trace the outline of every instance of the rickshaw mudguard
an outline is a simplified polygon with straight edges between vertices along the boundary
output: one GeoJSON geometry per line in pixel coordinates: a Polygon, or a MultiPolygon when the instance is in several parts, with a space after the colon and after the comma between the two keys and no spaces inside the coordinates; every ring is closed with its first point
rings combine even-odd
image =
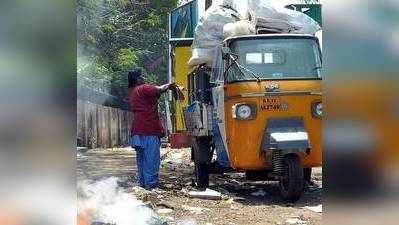
{"type": "Polygon", "coordinates": [[[263,152],[271,150],[282,150],[284,154],[302,152],[309,153],[310,145],[309,136],[304,126],[303,118],[299,117],[286,117],[284,118],[271,118],[267,120],[266,128],[262,139],[261,150],[263,152]]]}

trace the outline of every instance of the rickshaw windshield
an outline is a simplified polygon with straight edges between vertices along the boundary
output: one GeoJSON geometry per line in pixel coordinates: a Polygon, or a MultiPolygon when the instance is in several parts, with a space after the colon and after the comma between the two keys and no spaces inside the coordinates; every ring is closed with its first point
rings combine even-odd
{"type": "Polygon", "coordinates": [[[261,39],[250,39],[236,40],[230,45],[231,51],[237,58],[236,62],[231,67],[228,74],[228,82],[251,80],[255,80],[258,78],[262,80],[268,80],[273,79],[277,80],[292,79],[321,79],[321,56],[319,48],[315,40],[308,38],[278,38],[274,39],[266,38],[261,39]]]}

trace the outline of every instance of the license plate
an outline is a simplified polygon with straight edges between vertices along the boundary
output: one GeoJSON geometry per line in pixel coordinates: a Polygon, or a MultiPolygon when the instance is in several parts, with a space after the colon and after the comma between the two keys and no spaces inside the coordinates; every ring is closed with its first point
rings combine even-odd
{"type": "Polygon", "coordinates": [[[287,108],[286,104],[281,104],[281,102],[280,98],[272,97],[268,98],[263,98],[260,106],[261,110],[272,111],[276,111],[287,110],[287,108]]]}

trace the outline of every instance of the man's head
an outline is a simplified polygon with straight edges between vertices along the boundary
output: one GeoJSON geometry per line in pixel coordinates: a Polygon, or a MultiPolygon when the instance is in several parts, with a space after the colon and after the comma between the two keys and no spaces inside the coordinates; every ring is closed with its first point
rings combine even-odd
{"type": "Polygon", "coordinates": [[[140,69],[134,69],[128,73],[128,88],[134,88],[136,86],[144,83],[144,81],[142,77],[142,70],[140,69]]]}

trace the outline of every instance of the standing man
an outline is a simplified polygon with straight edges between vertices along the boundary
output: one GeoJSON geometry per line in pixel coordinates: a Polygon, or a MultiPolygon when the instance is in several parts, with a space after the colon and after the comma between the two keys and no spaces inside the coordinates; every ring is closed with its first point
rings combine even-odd
{"type": "Polygon", "coordinates": [[[167,84],[160,86],[156,86],[145,83],[142,77],[142,72],[140,69],[136,69],[128,73],[129,101],[131,110],[133,114],[131,145],[136,151],[136,155],[138,170],[138,177],[140,186],[147,189],[151,189],[156,187],[158,183],[158,178],[160,163],[160,139],[164,132],[159,118],[158,107],[158,100],[161,94],[174,87],[174,84],[167,84]]]}

